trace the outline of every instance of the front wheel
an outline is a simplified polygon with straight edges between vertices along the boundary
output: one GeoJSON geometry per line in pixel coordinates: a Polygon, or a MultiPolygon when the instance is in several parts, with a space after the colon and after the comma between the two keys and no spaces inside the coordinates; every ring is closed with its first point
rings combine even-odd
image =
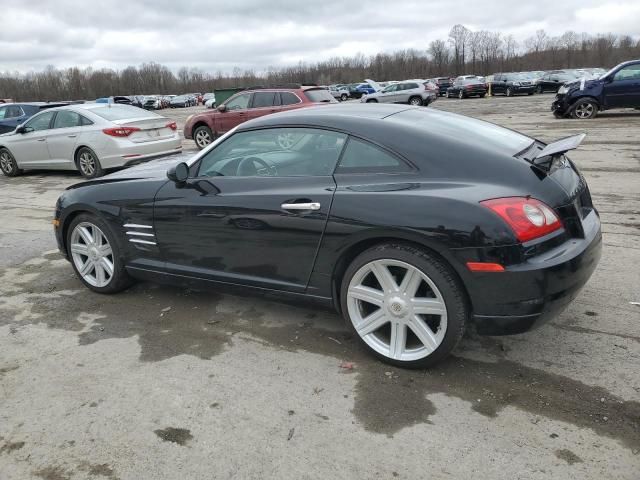
{"type": "Polygon", "coordinates": [[[486,94],[484,93],[483,93],[478,96],[481,98],[485,98],[486,94]]]}
{"type": "Polygon", "coordinates": [[[340,100],[343,101],[343,102],[348,100],[348,96],[347,94],[343,94],[340,96],[340,100]]]}
{"type": "Polygon", "coordinates": [[[423,101],[422,98],[415,96],[410,98],[408,103],[413,106],[421,106],[423,105],[423,101]]]}
{"type": "Polygon", "coordinates": [[[22,173],[22,171],[19,167],[15,159],[9,150],[4,148],[0,150],[0,169],[4,175],[10,177],[14,177],[22,173]]]}
{"type": "Polygon", "coordinates": [[[417,368],[432,366],[449,355],[462,336],[469,313],[468,304],[460,281],[449,267],[440,259],[422,250],[409,245],[388,243],[374,247],[360,254],[348,267],[342,280],[340,296],[342,311],[348,323],[367,350],[385,362],[402,367],[417,368]]]}
{"type": "Polygon", "coordinates": [[[76,153],[76,164],[81,175],[88,179],[96,178],[104,175],[104,171],[96,154],[88,147],[83,147],[76,153]]]}
{"type": "Polygon", "coordinates": [[[98,293],[116,293],[129,287],[133,282],[125,270],[118,242],[107,224],[98,217],[88,214],[82,214],[74,218],[69,227],[66,242],[67,250],[75,272],[86,287],[98,293]]]}
{"type": "Polygon", "coordinates": [[[364,103],[377,103],[379,102],[375,99],[369,99],[364,103]]]}
{"type": "Polygon", "coordinates": [[[578,100],[572,109],[571,116],[575,119],[590,119],[594,118],[597,114],[598,110],[598,106],[596,102],[588,99],[578,100]]]}
{"type": "Polygon", "coordinates": [[[458,94],[458,98],[460,99],[464,99],[465,97],[464,91],[460,90],[458,94]]]}
{"type": "Polygon", "coordinates": [[[511,97],[513,96],[513,92],[511,88],[507,88],[506,91],[506,95],[507,97],[511,97]]]}
{"type": "Polygon", "coordinates": [[[537,87],[537,91],[539,94],[543,94],[544,93],[544,89],[541,85],[537,87]]]}

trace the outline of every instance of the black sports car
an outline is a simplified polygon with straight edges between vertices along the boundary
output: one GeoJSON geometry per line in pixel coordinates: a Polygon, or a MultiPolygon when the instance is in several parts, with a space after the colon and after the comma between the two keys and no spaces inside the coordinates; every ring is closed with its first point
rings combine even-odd
{"type": "Polygon", "coordinates": [[[548,144],[489,123],[441,111],[383,104],[379,105],[332,105],[295,110],[245,122],[185,163],[175,159],[149,163],[71,187],[58,200],[54,221],[58,245],[86,286],[96,292],[113,293],[126,288],[135,279],[238,286],[318,301],[335,307],[371,352],[389,363],[411,367],[431,365],[445,357],[459,341],[467,322],[474,321],[482,334],[522,333],[558,314],[574,298],[596,268],[601,252],[600,220],[583,177],[563,153],[578,146],[582,136],[548,144]]]}
{"type": "Polygon", "coordinates": [[[487,92],[486,84],[477,78],[457,78],[451,86],[447,88],[446,93],[447,98],[457,97],[460,99],[468,98],[472,96],[477,96],[481,98],[484,98],[487,92]]]}

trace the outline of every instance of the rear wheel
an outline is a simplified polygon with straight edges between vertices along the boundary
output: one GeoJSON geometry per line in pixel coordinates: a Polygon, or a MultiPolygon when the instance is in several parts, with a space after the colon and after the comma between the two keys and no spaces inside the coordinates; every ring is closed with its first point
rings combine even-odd
{"type": "Polygon", "coordinates": [[[365,101],[367,102],[365,103],[378,103],[378,100],[374,99],[369,99],[365,101]]]}
{"type": "Polygon", "coordinates": [[[341,283],[341,305],[344,316],[366,349],[385,362],[403,367],[414,368],[431,366],[445,358],[453,349],[462,336],[469,311],[463,288],[456,276],[447,265],[437,258],[415,247],[401,244],[383,244],[365,251],[355,259],[347,269],[341,283]]]}
{"type": "Polygon", "coordinates": [[[544,93],[544,89],[542,85],[539,85],[537,88],[537,92],[540,94],[544,93]]]}
{"type": "Polygon", "coordinates": [[[463,90],[460,90],[458,94],[458,98],[460,99],[464,99],[466,96],[463,90]]]}
{"type": "Polygon", "coordinates": [[[347,94],[343,94],[340,96],[340,100],[343,101],[343,102],[348,100],[348,96],[347,94]]]}
{"type": "Polygon", "coordinates": [[[79,171],[84,177],[90,179],[99,177],[104,175],[104,171],[96,154],[88,147],[81,147],[76,154],[76,164],[79,171]]]}
{"type": "Polygon", "coordinates": [[[66,240],[67,250],[74,269],[81,281],[90,289],[99,293],[116,293],[129,287],[133,282],[127,273],[122,262],[120,249],[115,236],[111,231],[106,223],[96,216],[88,214],[82,214],[73,219],[69,227],[66,240]]]}
{"type": "Polygon", "coordinates": [[[534,92],[532,91],[530,92],[529,92],[526,94],[530,96],[531,94],[532,96],[534,92]]]}
{"type": "Polygon", "coordinates": [[[16,161],[12,154],[5,147],[0,150],[0,169],[5,176],[12,177],[16,176],[22,173],[22,171],[18,166],[16,161]]]}
{"type": "Polygon", "coordinates": [[[201,150],[208,146],[208,145],[212,143],[214,137],[211,129],[207,126],[202,125],[196,128],[193,133],[193,137],[197,147],[201,150]]]}
{"type": "Polygon", "coordinates": [[[484,93],[483,93],[478,96],[481,98],[485,98],[486,94],[484,93]]]}
{"type": "Polygon", "coordinates": [[[571,111],[571,116],[576,119],[590,119],[594,118],[597,114],[598,110],[598,106],[596,102],[587,98],[582,100],[578,100],[574,105],[571,111]]]}
{"type": "Polygon", "coordinates": [[[423,101],[421,97],[415,96],[410,98],[408,103],[413,106],[421,106],[423,105],[423,101]]]}
{"type": "Polygon", "coordinates": [[[506,96],[509,97],[513,96],[513,92],[511,88],[509,86],[506,90],[506,96]]]}

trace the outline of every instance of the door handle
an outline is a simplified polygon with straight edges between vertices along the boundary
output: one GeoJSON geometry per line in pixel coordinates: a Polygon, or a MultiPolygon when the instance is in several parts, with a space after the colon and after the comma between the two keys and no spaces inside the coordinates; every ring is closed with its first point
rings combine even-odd
{"type": "Polygon", "coordinates": [[[75,138],[78,136],[75,134],[73,135],[68,135],[68,138],[75,138]]]}
{"type": "Polygon", "coordinates": [[[41,138],[36,140],[39,142],[43,142],[47,139],[43,138],[41,138]]]}
{"type": "Polygon", "coordinates": [[[317,202],[311,202],[309,203],[283,203],[280,207],[284,210],[299,210],[303,211],[314,210],[320,210],[321,204],[317,202]]]}

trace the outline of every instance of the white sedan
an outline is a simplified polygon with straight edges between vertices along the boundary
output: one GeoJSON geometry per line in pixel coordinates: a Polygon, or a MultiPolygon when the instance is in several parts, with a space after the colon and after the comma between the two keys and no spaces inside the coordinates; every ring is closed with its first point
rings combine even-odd
{"type": "Polygon", "coordinates": [[[11,132],[0,136],[0,168],[5,176],[16,176],[26,169],[78,170],[85,178],[94,178],[103,175],[105,170],[129,165],[153,158],[180,152],[182,147],[176,123],[166,117],[129,105],[89,103],[53,108],[37,114],[11,132]]]}

